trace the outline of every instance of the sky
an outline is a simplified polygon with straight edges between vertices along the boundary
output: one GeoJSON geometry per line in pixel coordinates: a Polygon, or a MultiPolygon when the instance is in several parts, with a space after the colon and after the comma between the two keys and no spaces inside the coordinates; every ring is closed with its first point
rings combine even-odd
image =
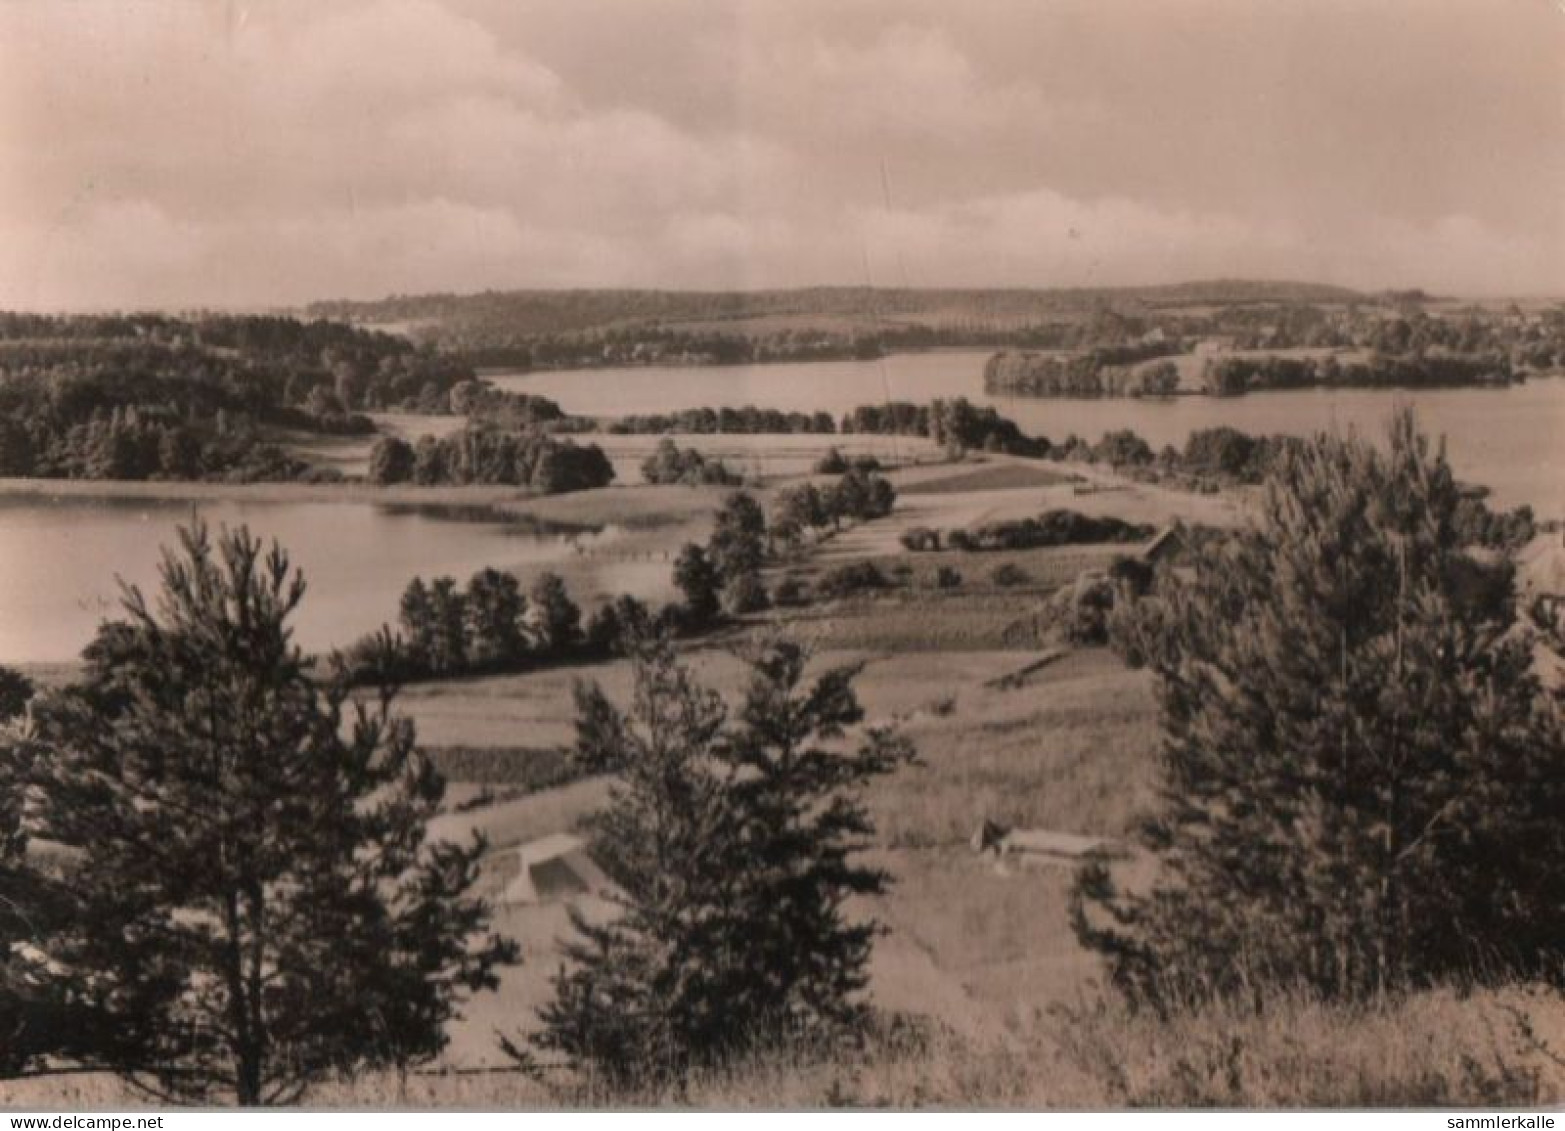
{"type": "Polygon", "coordinates": [[[1141,284],[1228,277],[1304,280],[1464,295],[1565,295],[1565,0],[251,0],[0,0],[0,308],[111,309],[278,306],[336,297],[540,287],[758,288],[829,284],[1056,287],[1141,284]]]}

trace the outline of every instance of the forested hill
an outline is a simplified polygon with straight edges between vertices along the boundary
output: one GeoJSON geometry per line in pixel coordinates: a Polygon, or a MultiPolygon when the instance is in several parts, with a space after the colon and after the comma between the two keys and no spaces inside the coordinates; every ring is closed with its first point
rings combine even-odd
{"type": "Polygon", "coordinates": [[[0,475],[43,478],[284,480],[305,477],[311,470],[273,442],[279,431],[368,434],[375,428],[364,412],[402,407],[431,412],[448,412],[452,391],[470,380],[472,371],[457,358],[418,349],[402,337],[363,331],[344,324],[264,316],[199,315],[187,317],[156,315],[49,316],[0,312],[0,475]]]}
{"type": "Polygon", "coordinates": [[[566,367],[612,364],[698,364],[819,360],[875,356],[887,350],[959,346],[1055,347],[1076,345],[1073,329],[1105,314],[1135,318],[1284,306],[1342,306],[1367,299],[1354,291],[1321,285],[1279,282],[1209,281],[1155,287],[1074,289],[918,289],[839,287],[733,292],[638,290],[519,291],[398,296],[372,302],[319,302],[305,313],[401,332],[482,365],[566,367]]]}
{"type": "Polygon", "coordinates": [[[1097,309],[1255,303],[1345,303],[1367,298],[1358,292],[1325,284],[1235,280],[1215,280],[1146,287],[1046,289],[937,289],[836,287],[743,291],[607,290],[522,290],[456,294],[398,295],[371,301],[325,301],[309,305],[306,314],[368,324],[439,324],[473,328],[502,321],[514,332],[563,333],[652,322],[692,322],[789,317],[917,319],[937,323],[976,319],[1038,319],[1097,309]]]}

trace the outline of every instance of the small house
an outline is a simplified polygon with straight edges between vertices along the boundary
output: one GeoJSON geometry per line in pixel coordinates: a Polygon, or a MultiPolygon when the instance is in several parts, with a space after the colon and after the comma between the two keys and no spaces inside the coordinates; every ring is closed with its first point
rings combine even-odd
{"type": "Polygon", "coordinates": [[[555,834],[525,844],[490,852],[483,861],[480,890],[486,897],[503,906],[527,906],[566,901],[580,897],[599,896],[612,890],[613,883],[591,858],[585,840],[572,834],[555,834]]]}
{"type": "Polygon", "coordinates": [[[1109,839],[1041,829],[1010,829],[986,819],[972,837],[971,845],[979,854],[993,853],[998,861],[1009,860],[1022,865],[1073,866],[1092,859],[1120,859],[1128,855],[1123,845],[1109,839]]]}

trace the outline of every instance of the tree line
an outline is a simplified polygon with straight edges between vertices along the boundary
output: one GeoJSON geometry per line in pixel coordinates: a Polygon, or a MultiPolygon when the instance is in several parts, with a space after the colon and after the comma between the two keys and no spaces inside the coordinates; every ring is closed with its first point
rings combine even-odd
{"type": "Polygon", "coordinates": [[[612,434],[651,434],[674,433],[697,434],[829,434],[836,431],[835,421],[828,412],[805,413],[790,412],[747,405],[735,408],[695,408],[671,413],[633,414],[616,418],[606,428],[612,434]]]}
{"type": "Polygon", "coordinates": [[[1432,353],[1395,355],[1376,353],[1364,359],[1342,360],[1332,354],[1322,357],[1292,357],[1273,355],[1217,358],[1207,362],[1202,373],[1203,386],[1210,395],[1231,396],[1257,391],[1313,387],[1427,388],[1510,384],[1518,377],[1504,355],[1461,355],[1432,353]]]}
{"type": "Polygon", "coordinates": [[[1179,374],[1173,363],[1162,359],[1180,351],[1180,342],[1159,341],[1098,346],[1087,350],[1042,353],[1007,351],[996,353],[987,360],[983,375],[985,392],[1006,395],[1089,398],[1120,396],[1166,396],[1178,390],[1179,374]]]}
{"type": "Polygon", "coordinates": [[[843,433],[922,436],[950,449],[994,452],[1036,458],[1045,457],[1051,448],[1046,438],[1028,436],[1013,422],[990,407],[977,407],[964,398],[935,399],[927,405],[898,402],[861,406],[844,415],[840,426],[843,433]]]}
{"type": "Polygon", "coordinates": [[[1112,516],[1090,516],[1067,509],[1050,509],[1037,517],[986,523],[970,528],[955,528],[945,532],[925,527],[913,527],[903,533],[901,540],[904,547],[915,552],[939,551],[942,547],[965,552],[984,552],[1082,544],[1123,543],[1145,542],[1157,532],[1152,525],[1131,523],[1112,516]]]}
{"type": "MultiPolygon", "coordinates": [[[[1262,353],[1208,358],[1201,364],[1200,389],[1210,396],[1235,396],[1270,390],[1319,387],[1419,388],[1507,385],[1521,377],[1503,353],[1456,354],[1433,351],[1401,354],[1371,353],[1367,357],[1295,356],[1262,353]]],[[[1138,353],[1156,357],[1171,352],[1164,344],[1157,343],[1141,347],[1102,348],[1074,353],[1001,352],[992,356],[984,366],[984,390],[1001,395],[1077,398],[1164,396],[1180,391],[1178,366],[1167,360],[1136,364],[1130,360],[1138,353]]]]}
{"type": "Polygon", "coordinates": [[[807,481],[782,492],[769,514],[748,491],[732,491],[722,500],[706,543],[686,543],[675,556],[671,577],[681,600],[655,610],[628,593],[600,605],[585,617],[560,576],[549,570],[539,574],[525,593],[515,575],[490,568],[476,572],[464,588],[453,577],[412,578],[400,599],[396,628],[388,626],[347,650],[349,681],[361,685],[524,669],[622,654],[626,637],[656,633],[693,637],[711,630],[725,618],[760,611],[773,603],[761,575],[766,564],[847,521],[868,521],[891,513],[896,490],[883,476],[854,467],[823,488],[807,481]]]}
{"type": "Polygon", "coordinates": [[[425,486],[456,484],[506,484],[526,487],[538,494],[555,494],[606,487],[616,477],[612,464],[597,444],[578,444],[568,438],[537,430],[511,431],[489,425],[470,423],[466,428],[443,437],[424,435],[415,444],[393,435],[380,437],[372,448],[368,470],[369,481],[381,485],[409,483],[425,486]]]}

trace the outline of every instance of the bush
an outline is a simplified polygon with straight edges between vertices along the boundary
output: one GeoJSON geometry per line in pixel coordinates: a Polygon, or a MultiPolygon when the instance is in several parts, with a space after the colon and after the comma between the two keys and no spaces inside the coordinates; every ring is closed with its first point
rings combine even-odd
{"type": "Polygon", "coordinates": [[[808,590],[804,582],[797,576],[789,575],[780,580],[774,589],[771,602],[777,607],[797,607],[806,604],[808,600],[808,590]]]}
{"type": "Polygon", "coordinates": [[[1116,604],[1117,587],[1115,582],[1104,576],[1079,581],[1072,591],[1063,626],[1066,639],[1079,646],[1096,646],[1108,643],[1108,626],[1110,615],[1116,604]]]}
{"type": "Polygon", "coordinates": [[[990,523],[971,530],[950,532],[946,540],[950,548],[973,552],[1026,549],[1078,544],[1135,543],[1149,540],[1156,531],[1152,525],[1128,523],[1112,516],[1096,517],[1065,509],[1051,509],[1036,518],[990,523]]]}
{"type": "Polygon", "coordinates": [[[768,605],[768,595],[758,573],[744,573],[732,578],[724,585],[722,593],[722,604],[724,611],[732,615],[740,615],[765,609],[768,605]]]}
{"type": "Polygon", "coordinates": [[[873,562],[861,561],[833,568],[822,575],[816,583],[816,592],[818,596],[828,599],[842,598],[863,591],[881,590],[889,587],[889,580],[873,562]]]}
{"type": "Polygon", "coordinates": [[[700,451],[693,448],[681,449],[668,436],[659,441],[656,451],[641,464],[643,479],[650,484],[683,484],[692,486],[711,485],[739,485],[740,476],[729,470],[721,460],[709,460],[700,451]]]}
{"type": "Polygon", "coordinates": [[[1032,578],[1023,568],[1016,564],[1007,562],[997,567],[991,573],[990,578],[992,583],[998,587],[1007,588],[1023,586],[1031,583],[1032,578]]]}
{"type": "Polygon", "coordinates": [[[894,486],[882,476],[855,468],[848,471],[826,492],[825,499],[827,510],[833,519],[843,518],[865,521],[883,517],[891,513],[897,496],[894,486]]]}
{"type": "Polygon", "coordinates": [[[935,580],[938,589],[953,589],[961,586],[963,579],[960,571],[948,566],[942,566],[937,569],[935,580]]]}
{"type": "Polygon", "coordinates": [[[849,463],[836,447],[832,447],[814,464],[814,473],[825,475],[841,475],[849,470],[849,463]]]}
{"type": "Polygon", "coordinates": [[[918,526],[910,528],[903,532],[899,539],[903,547],[911,552],[932,552],[939,551],[941,547],[941,536],[938,530],[927,527],[918,526]]]}

